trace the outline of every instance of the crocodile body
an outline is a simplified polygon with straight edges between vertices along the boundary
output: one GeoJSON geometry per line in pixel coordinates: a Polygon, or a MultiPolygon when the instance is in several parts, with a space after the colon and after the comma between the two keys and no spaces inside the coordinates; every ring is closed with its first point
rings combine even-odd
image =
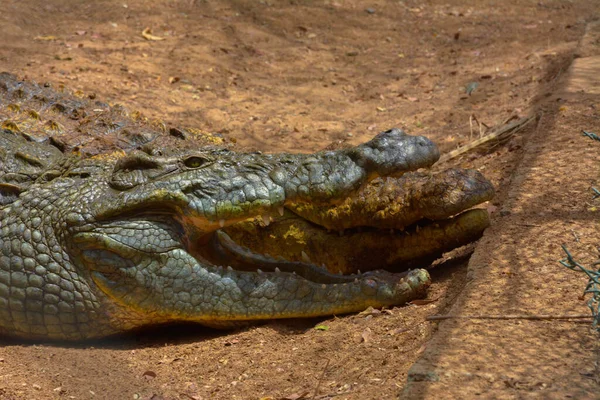
{"type": "MultiPolygon", "coordinates": [[[[26,338],[73,340],[105,336],[148,325],[191,320],[208,326],[225,327],[256,320],[328,315],[359,311],[369,306],[399,305],[423,295],[430,281],[426,269],[400,273],[377,271],[359,273],[357,265],[339,260],[357,258],[336,253],[337,263],[328,271],[307,260],[335,245],[326,229],[353,229],[370,224],[367,233],[351,232],[352,246],[367,249],[379,239],[367,239],[378,229],[403,228],[422,218],[434,219],[452,248],[475,239],[488,224],[486,212],[475,210],[446,219],[494,195],[490,184],[476,172],[447,172],[436,179],[424,174],[401,176],[408,171],[431,166],[440,156],[433,142],[392,129],[357,147],[305,155],[246,153],[234,152],[221,138],[196,134],[195,130],[171,129],[119,108],[0,74],[0,256],[0,333],[26,338]],[[303,232],[321,232],[324,249],[286,250],[285,237],[301,223],[303,232]],[[288,260],[257,253],[272,248],[256,238],[267,237],[282,242],[280,251],[288,260]],[[437,213],[419,209],[420,199],[439,197],[443,210],[437,213]],[[450,196],[440,196],[438,185],[445,182],[450,196]],[[304,255],[298,261],[287,250],[304,255]]],[[[421,260],[440,251],[440,245],[410,258],[421,260]]],[[[392,257],[383,266],[396,268],[406,260],[392,257]]],[[[381,266],[362,258],[362,271],[381,266]]],[[[391,239],[386,251],[396,251],[397,244],[391,239]]]]}

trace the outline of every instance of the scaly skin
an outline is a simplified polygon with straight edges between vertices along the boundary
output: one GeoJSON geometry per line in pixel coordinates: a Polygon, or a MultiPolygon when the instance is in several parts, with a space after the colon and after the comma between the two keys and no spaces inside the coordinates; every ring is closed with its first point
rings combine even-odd
{"type": "Polygon", "coordinates": [[[329,230],[340,231],[358,226],[382,229],[388,228],[401,230],[423,219],[434,221],[445,219],[492,198],[494,194],[494,188],[488,180],[475,170],[449,169],[433,175],[429,173],[408,173],[400,179],[387,178],[378,180],[360,190],[356,195],[347,198],[338,206],[324,207],[311,203],[293,204],[287,207],[299,216],[329,230]]]}
{"type": "Polygon", "coordinates": [[[473,171],[450,172],[432,177],[426,174],[402,175],[406,171],[430,166],[440,157],[436,148],[427,138],[408,136],[396,129],[381,133],[375,139],[356,148],[305,155],[236,153],[220,138],[189,129],[166,128],[163,123],[68,92],[17,80],[11,74],[0,74],[0,204],[0,333],[27,338],[81,339],[108,335],[147,325],[176,321],[195,321],[209,326],[224,327],[261,319],[317,316],[359,311],[366,307],[402,304],[424,294],[430,278],[424,269],[398,274],[379,271],[355,275],[380,265],[388,269],[430,260],[441,252],[477,238],[489,222],[482,209],[447,218],[491,197],[493,191],[486,180],[473,171]],[[332,272],[344,271],[352,275],[338,275],[299,259],[283,244],[299,230],[312,238],[311,258],[325,261],[332,272]],[[419,221],[419,232],[389,234],[389,227],[402,228],[421,218],[441,219],[436,226],[419,221]],[[290,261],[257,254],[242,246],[260,250],[275,248],[275,255],[290,256],[290,261]],[[335,229],[350,229],[342,238],[328,234],[325,228],[316,228],[315,221],[335,229]],[[356,228],[362,226],[375,226],[360,234],[356,228]],[[235,236],[251,227],[253,234],[235,236]],[[276,219],[267,229],[264,223],[276,219]]]}
{"type": "Polygon", "coordinates": [[[202,150],[175,157],[162,157],[136,152],[124,156],[66,159],[52,168],[53,173],[28,187],[19,198],[0,209],[0,325],[2,332],[23,337],[66,339],[79,339],[115,333],[143,325],[179,320],[195,321],[212,326],[222,326],[237,321],[324,315],[357,311],[369,306],[400,304],[422,294],[429,281],[427,272],[420,269],[403,276],[381,273],[341,278],[323,272],[324,279],[312,281],[284,270],[262,273],[232,270],[213,265],[207,257],[205,249],[212,233],[222,226],[264,213],[275,213],[285,204],[312,201],[328,204],[343,198],[369,180],[381,175],[398,175],[407,170],[431,165],[439,156],[437,149],[427,138],[408,136],[396,129],[380,134],[370,142],[352,149],[308,155],[271,155],[235,153],[227,150],[202,150]]]}
{"type": "Polygon", "coordinates": [[[129,112],[121,105],[110,106],[106,103],[96,100],[94,94],[87,97],[81,92],[70,93],[68,89],[61,87],[54,88],[50,85],[40,85],[34,82],[20,80],[8,73],[0,73],[0,128],[18,133],[31,142],[47,143],[67,154],[75,152],[87,155],[95,155],[120,150],[128,152],[146,146],[157,148],[170,147],[177,151],[209,145],[224,145],[224,139],[193,129],[168,128],[164,122],[156,120],[150,120],[138,112],[129,112]]]}
{"type": "MultiPolygon", "coordinates": [[[[419,172],[406,174],[399,178],[387,178],[375,180],[336,206],[319,207],[309,203],[287,205],[290,211],[265,227],[263,219],[255,220],[229,227],[225,230],[233,240],[261,254],[275,254],[291,261],[307,261],[324,266],[331,272],[345,274],[379,269],[394,270],[403,270],[427,265],[448,251],[478,239],[489,224],[489,219],[486,210],[475,210],[459,214],[464,210],[491,199],[495,193],[493,187],[479,172],[472,170],[449,169],[433,175],[419,172]]],[[[231,258],[234,251],[225,246],[217,253],[222,261],[231,258]]]]}
{"type": "Polygon", "coordinates": [[[20,135],[5,130],[0,136],[0,205],[7,204],[15,200],[19,194],[38,178],[48,167],[51,164],[60,158],[62,154],[59,150],[52,146],[42,146],[30,142],[20,135]]]}

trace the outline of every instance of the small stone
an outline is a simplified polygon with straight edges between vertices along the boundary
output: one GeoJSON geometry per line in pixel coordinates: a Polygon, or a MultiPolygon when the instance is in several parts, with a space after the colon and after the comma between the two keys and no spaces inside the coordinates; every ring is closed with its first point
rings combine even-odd
{"type": "Polygon", "coordinates": [[[465,91],[468,96],[471,96],[474,91],[478,88],[479,84],[478,82],[472,82],[468,83],[465,89],[465,91]]]}
{"type": "Polygon", "coordinates": [[[375,13],[377,11],[373,8],[368,8],[364,10],[369,14],[371,14],[371,15],[375,13]]]}

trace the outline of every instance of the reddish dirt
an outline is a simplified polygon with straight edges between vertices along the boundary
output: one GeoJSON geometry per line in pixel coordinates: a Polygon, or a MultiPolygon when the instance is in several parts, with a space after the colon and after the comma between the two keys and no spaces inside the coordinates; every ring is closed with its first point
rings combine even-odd
{"type": "MultiPolygon", "coordinates": [[[[81,2],[72,0],[40,1],[4,0],[0,17],[0,69],[33,79],[71,87],[177,125],[192,126],[234,139],[243,147],[271,151],[305,152],[319,150],[333,142],[361,143],[380,131],[397,125],[411,133],[429,136],[447,152],[480,134],[476,121],[471,135],[469,117],[493,127],[512,116],[547,110],[555,112],[560,101],[552,91],[570,64],[587,21],[599,12],[599,6],[587,0],[559,1],[363,1],[283,2],[174,0],[160,3],[139,0],[81,2]],[[141,33],[147,26],[160,40],[146,40],[141,33]],[[480,83],[470,96],[465,94],[470,82],[480,83]]],[[[0,399],[326,399],[385,399],[398,397],[406,383],[408,369],[423,352],[437,325],[425,320],[426,316],[445,313],[465,285],[467,270],[464,263],[450,262],[433,269],[434,283],[429,294],[430,304],[394,308],[388,312],[317,320],[277,322],[233,332],[217,332],[193,326],[167,327],[100,342],[77,344],[37,344],[3,341],[0,351],[0,399]],[[318,325],[328,326],[328,330],[313,329],[318,325]]],[[[486,153],[472,153],[447,164],[480,169],[500,191],[490,209],[496,222],[511,196],[507,189],[532,127],[486,153]]],[[[536,230],[541,249],[552,250],[561,243],[536,230]]],[[[581,110],[599,117],[600,103],[581,110]]],[[[573,112],[567,123],[574,127],[581,115],[573,112]]],[[[558,333],[542,338],[549,343],[561,341],[558,333]]],[[[570,200],[561,196],[553,198],[555,208],[570,200]]],[[[508,285],[502,289],[517,297],[519,288],[508,285]]],[[[570,300],[580,311],[584,302],[576,297],[570,300]]],[[[564,281],[573,293],[579,290],[574,283],[564,281]]],[[[493,250],[493,240],[483,243],[493,250]]],[[[541,210],[549,203],[538,201],[541,210]]]]}

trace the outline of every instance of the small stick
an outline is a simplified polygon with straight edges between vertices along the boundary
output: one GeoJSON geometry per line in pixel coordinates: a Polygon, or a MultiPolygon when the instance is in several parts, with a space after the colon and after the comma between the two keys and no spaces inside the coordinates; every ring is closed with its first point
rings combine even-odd
{"type": "Polygon", "coordinates": [[[425,320],[432,321],[454,319],[480,319],[503,320],[515,320],[519,319],[528,320],[559,320],[582,319],[589,319],[594,317],[591,315],[579,315],[581,314],[573,315],[524,315],[468,315],[464,316],[458,315],[438,315],[428,316],[425,320]]]}
{"type": "Polygon", "coordinates": [[[470,129],[470,133],[469,140],[472,140],[473,132],[473,115],[471,114],[469,118],[470,129]]]}
{"type": "MultiPolygon", "coordinates": [[[[473,114],[472,113],[472,117],[474,121],[478,124],[479,130],[479,138],[482,138],[484,134],[483,127],[485,126],[486,130],[490,128],[485,124],[477,119],[477,117],[473,114]]],[[[471,129],[472,131],[472,127],[471,125],[471,129]]]]}
{"type": "MultiPolygon", "coordinates": [[[[530,115],[530,116],[522,118],[514,122],[508,123],[494,129],[494,131],[483,137],[475,140],[459,148],[444,154],[440,158],[437,165],[459,156],[471,150],[487,143],[495,139],[502,141],[507,139],[514,134],[522,129],[535,119],[535,115],[530,115]]],[[[470,120],[472,125],[472,117],[470,120]]]]}
{"type": "Polygon", "coordinates": [[[479,132],[480,130],[479,138],[482,138],[484,134],[483,129],[483,124],[478,121],[477,121],[479,125],[479,132]]]}
{"type": "Polygon", "coordinates": [[[315,400],[321,400],[330,399],[339,396],[349,394],[354,392],[351,390],[343,392],[327,394],[316,397],[315,400]]]}
{"type": "Polygon", "coordinates": [[[318,381],[316,386],[315,391],[311,399],[311,400],[315,400],[315,399],[317,395],[322,381],[326,371],[330,362],[330,359],[328,359],[326,364],[318,381]]]}

